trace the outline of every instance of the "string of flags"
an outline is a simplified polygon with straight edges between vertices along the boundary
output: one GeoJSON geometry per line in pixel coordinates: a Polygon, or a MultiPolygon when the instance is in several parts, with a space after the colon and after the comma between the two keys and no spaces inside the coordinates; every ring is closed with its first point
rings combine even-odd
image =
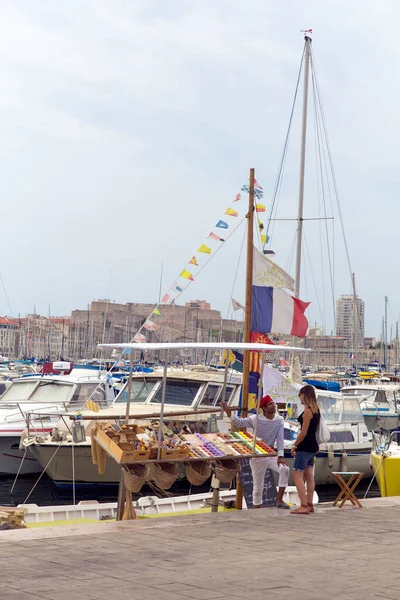
{"type": "MultiPolygon", "coordinates": [[[[133,338],[134,342],[146,342],[145,332],[156,332],[160,326],[159,320],[162,315],[162,305],[173,305],[177,299],[195,279],[197,275],[236,228],[240,222],[239,219],[244,218],[248,209],[247,198],[249,191],[249,183],[242,186],[240,192],[235,195],[230,206],[225,211],[223,215],[216,223],[207,236],[206,240],[198,246],[197,250],[191,257],[179,275],[161,299],[160,303],[156,306],[133,338]],[[244,196],[241,192],[246,192],[246,202],[241,202],[244,196]],[[222,231],[226,231],[227,235],[221,237],[222,231]]],[[[255,195],[256,203],[255,208],[262,246],[268,242],[269,238],[264,232],[264,225],[260,219],[260,215],[265,212],[266,206],[258,202],[263,199],[263,187],[255,180],[255,195]]]]}

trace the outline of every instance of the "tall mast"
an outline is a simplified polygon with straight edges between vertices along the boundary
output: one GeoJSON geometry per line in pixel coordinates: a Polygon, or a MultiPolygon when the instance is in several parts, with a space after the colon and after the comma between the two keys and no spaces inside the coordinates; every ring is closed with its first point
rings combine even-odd
{"type": "Polygon", "coordinates": [[[353,338],[352,342],[353,348],[353,352],[355,355],[354,361],[356,373],[357,375],[358,367],[358,342],[357,329],[359,321],[358,314],[358,304],[356,290],[355,279],[355,275],[353,272],[352,277],[353,299],[353,338]]]}
{"type": "Polygon", "coordinates": [[[384,346],[384,362],[385,370],[387,367],[387,346],[388,342],[387,333],[387,312],[388,298],[389,297],[385,296],[385,306],[384,327],[384,332],[383,330],[384,338],[384,342],[383,340],[384,346]]]}
{"type": "MultiPolygon", "coordinates": [[[[253,272],[253,246],[254,224],[254,197],[255,171],[252,167],[250,170],[249,193],[249,201],[248,212],[246,216],[248,221],[247,226],[247,251],[246,274],[245,311],[243,342],[250,343],[251,333],[252,288],[253,272]]],[[[243,367],[242,390],[242,416],[246,418],[248,410],[248,403],[250,355],[250,351],[246,350],[243,353],[243,367]]],[[[241,483],[239,478],[237,478],[236,503],[236,509],[242,509],[242,504],[243,492],[241,483]]]]}
{"type": "MultiPolygon", "coordinates": [[[[248,221],[247,226],[247,253],[246,276],[245,314],[243,343],[250,343],[251,331],[252,292],[253,268],[253,247],[254,217],[254,193],[255,171],[253,167],[250,171],[249,200],[248,212],[246,216],[248,221]]],[[[248,403],[249,375],[249,366],[250,352],[245,350],[243,356],[243,372],[242,395],[242,412],[244,417],[247,417],[248,403]]]]}
{"type": "Polygon", "coordinates": [[[301,265],[302,243],[303,217],[304,193],[305,169],[306,145],[307,124],[308,104],[309,72],[311,45],[311,38],[305,35],[304,66],[304,77],[303,100],[302,130],[300,168],[299,193],[297,235],[296,258],[295,289],[295,295],[299,298],[300,288],[301,265]]]}

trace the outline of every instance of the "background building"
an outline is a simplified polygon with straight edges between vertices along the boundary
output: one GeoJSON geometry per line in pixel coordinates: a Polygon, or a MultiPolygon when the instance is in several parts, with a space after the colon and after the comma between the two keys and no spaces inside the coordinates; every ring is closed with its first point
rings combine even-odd
{"type": "Polygon", "coordinates": [[[336,335],[347,339],[349,349],[356,351],[358,349],[363,347],[364,337],[364,324],[365,306],[364,302],[361,298],[357,297],[355,302],[353,295],[342,295],[336,302],[336,335]],[[356,304],[356,315],[354,315],[355,304],[356,304]],[[354,343],[356,347],[353,349],[354,343]]]}

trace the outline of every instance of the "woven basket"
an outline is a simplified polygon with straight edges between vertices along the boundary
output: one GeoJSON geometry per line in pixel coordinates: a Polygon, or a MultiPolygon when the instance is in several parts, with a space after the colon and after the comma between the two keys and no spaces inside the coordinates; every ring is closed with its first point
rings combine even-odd
{"type": "Polygon", "coordinates": [[[161,489],[165,490],[170,488],[176,480],[179,475],[179,470],[175,463],[155,463],[151,473],[151,477],[155,484],[161,489]]]}
{"type": "Polygon", "coordinates": [[[223,461],[217,461],[214,463],[215,477],[220,481],[224,483],[230,483],[239,472],[241,470],[241,466],[234,460],[225,460],[223,461]]]}
{"type": "Polygon", "coordinates": [[[197,486],[202,485],[211,475],[211,467],[209,463],[205,461],[195,463],[185,463],[186,471],[186,476],[188,480],[192,485],[197,486]]]}
{"type": "Polygon", "coordinates": [[[137,465],[124,466],[124,482],[126,487],[129,492],[139,492],[146,480],[148,475],[148,469],[147,465],[141,464],[135,464],[137,465]]]}

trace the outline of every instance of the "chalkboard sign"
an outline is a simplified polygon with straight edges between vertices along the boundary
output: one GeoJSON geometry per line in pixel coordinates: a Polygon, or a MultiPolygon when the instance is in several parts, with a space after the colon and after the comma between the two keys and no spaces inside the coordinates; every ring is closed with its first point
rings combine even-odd
{"type": "MultiPolygon", "coordinates": [[[[250,464],[250,459],[240,460],[242,468],[240,472],[240,479],[242,484],[243,492],[247,506],[249,509],[253,508],[253,479],[250,464]]],[[[262,506],[272,506],[276,505],[277,499],[277,491],[273,471],[267,468],[264,480],[264,486],[262,500],[262,506]]]]}

